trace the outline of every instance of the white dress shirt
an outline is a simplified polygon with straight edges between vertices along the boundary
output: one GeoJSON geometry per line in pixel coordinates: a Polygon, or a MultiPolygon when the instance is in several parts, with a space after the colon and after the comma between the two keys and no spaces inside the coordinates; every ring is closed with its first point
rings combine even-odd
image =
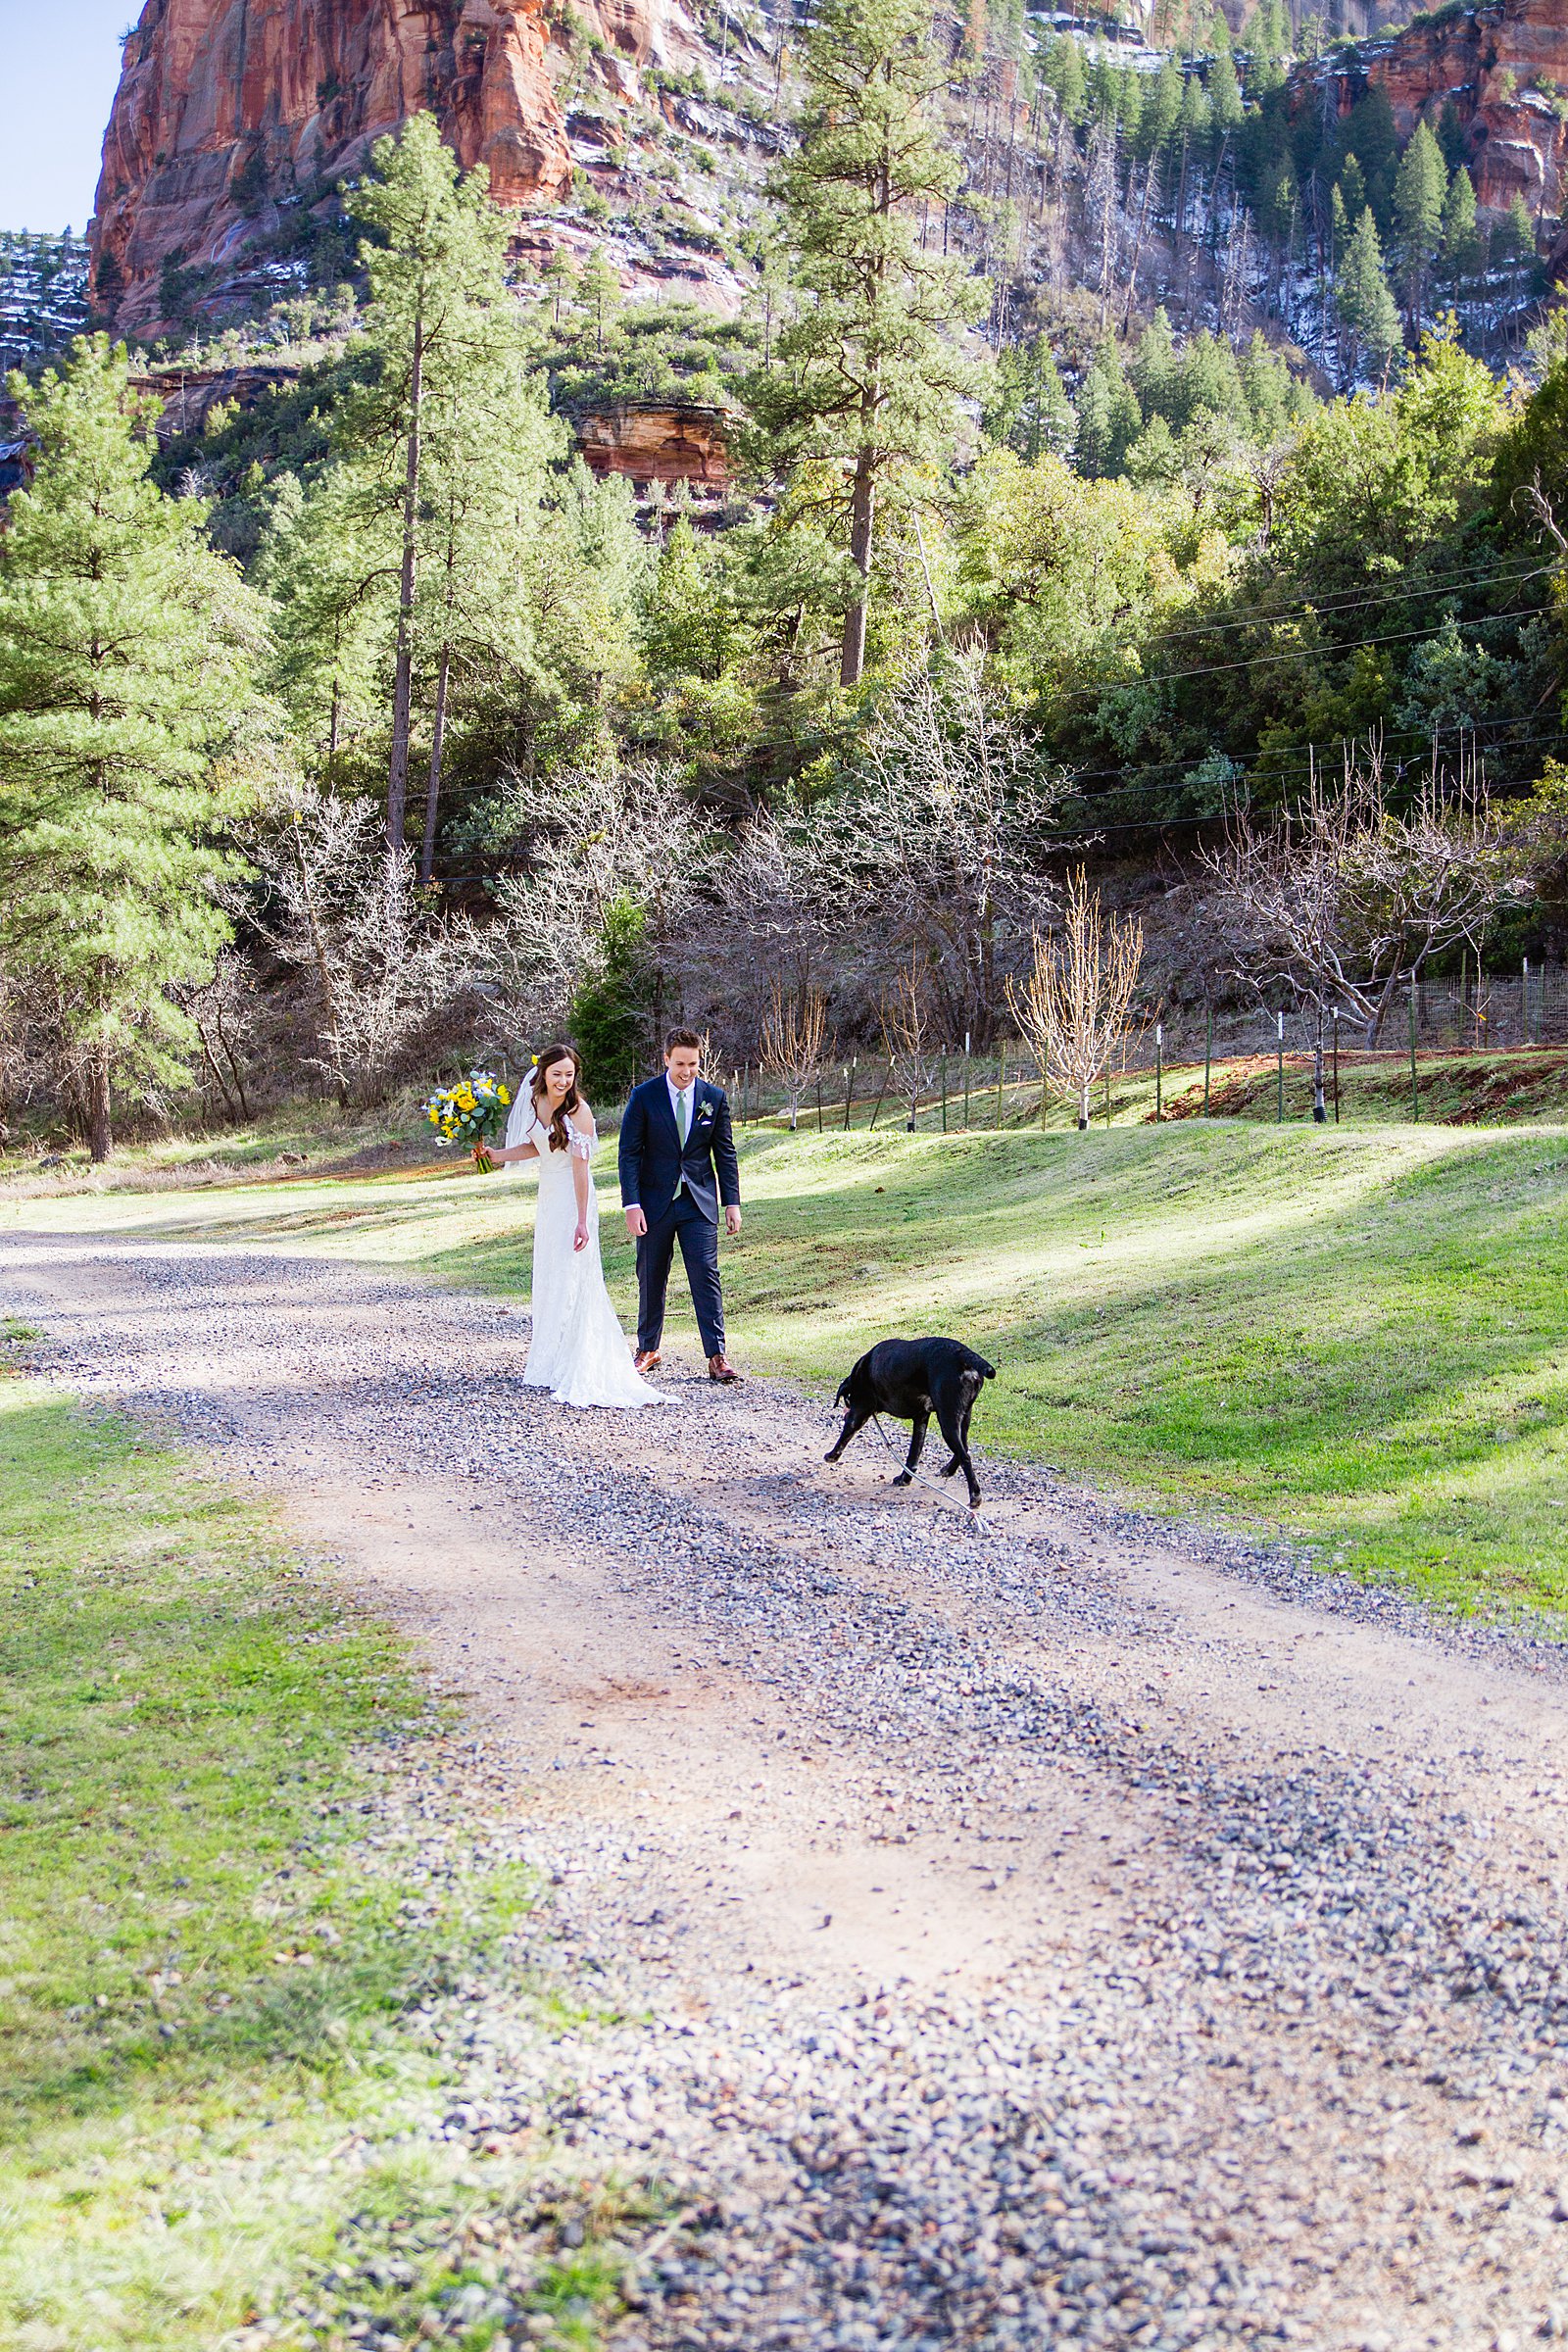
{"type": "MultiPolygon", "coordinates": [[[[689,1141],[695,1118],[695,1094],[696,1078],[685,1090],[678,1090],[666,1072],[666,1088],[675,1121],[678,1139],[681,1132],[681,1109],[684,1102],[686,1141],[689,1141]]],[[[687,1187],[683,1170],[675,1188],[675,1199],[687,1187]]]]}

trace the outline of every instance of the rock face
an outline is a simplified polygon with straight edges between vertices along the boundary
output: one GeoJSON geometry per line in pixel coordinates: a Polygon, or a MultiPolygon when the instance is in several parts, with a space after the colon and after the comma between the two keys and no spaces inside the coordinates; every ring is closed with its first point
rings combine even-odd
{"type": "MultiPolygon", "coordinates": [[[[165,266],[218,273],[242,268],[249,249],[275,238],[291,208],[310,208],[336,179],[361,168],[371,142],[417,111],[431,109],[465,168],[486,164],[497,199],[511,207],[559,193],[570,180],[571,159],[552,72],[543,0],[149,0],[125,44],[122,74],[106,135],[92,240],[100,295],[121,328],[147,331],[159,322],[165,266]]],[[[648,49],[648,25],[637,0],[617,0],[615,31],[631,52],[648,49]]]]}
{"type": "Polygon", "coordinates": [[[1363,46],[1350,65],[1318,68],[1313,80],[1329,83],[1343,112],[1371,84],[1386,88],[1402,137],[1423,115],[1435,123],[1446,102],[1451,102],[1466,129],[1467,165],[1481,205],[1505,209],[1520,195],[1537,221],[1561,214],[1568,158],[1568,107],[1559,107],[1568,90],[1568,0],[1488,0],[1480,7],[1437,10],[1384,40],[1363,46]]]}
{"type": "Polygon", "coordinates": [[[723,488],[729,478],[724,417],[717,410],[683,404],[626,406],[581,418],[576,432],[585,463],[597,475],[621,474],[640,484],[685,482],[723,488]]]}

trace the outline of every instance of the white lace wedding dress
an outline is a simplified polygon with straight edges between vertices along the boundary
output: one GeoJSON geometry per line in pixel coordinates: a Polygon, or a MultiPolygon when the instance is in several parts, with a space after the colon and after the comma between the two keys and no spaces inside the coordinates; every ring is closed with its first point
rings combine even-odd
{"type": "Polygon", "coordinates": [[[626,1340],[606,1290],[601,1258],[597,1192],[589,1176],[588,1242],[580,1252],[572,1247],[577,1215],[572,1170],[573,1157],[591,1161],[596,1133],[575,1137],[569,1152],[551,1151],[548,1127],[538,1120],[529,1096],[524,1092],[508,1123],[506,1146],[535,1143],[538,1160],[511,1163],[515,1168],[537,1167],[539,1179],[532,1269],[532,1337],[523,1377],[526,1384],[548,1388],[557,1402],[579,1407],[632,1407],[671,1401],[635,1373],[626,1340]]]}

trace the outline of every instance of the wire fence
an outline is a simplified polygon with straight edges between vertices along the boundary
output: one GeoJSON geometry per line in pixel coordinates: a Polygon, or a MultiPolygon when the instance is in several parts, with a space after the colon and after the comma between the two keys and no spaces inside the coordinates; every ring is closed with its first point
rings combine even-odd
{"type": "MultiPolygon", "coordinates": [[[[1375,1046],[1367,1048],[1365,1021],[1346,1007],[1338,1020],[1297,1007],[1274,1010],[1186,1004],[1146,1018],[1130,1030],[1096,1086],[1094,1114],[1124,1119],[1194,1115],[1235,1100],[1236,1085],[1273,1071],[1280,1116],[1299,1116],[1311,1106],[1310,1075],[1303,1081],[1300,1064],[1314,1065],[1321,1047],[1325,1089],[1332,1105],[1340,1069],[1410,1066],[1418,1091],[1421,1060],[1568,1045],[1568,967],[1533,963],[1514,972],[1465,971],[1399,989],[1389,1002],[1375,1046]]],[[[982,1054],[960,1044],[929,1054],[917,1072],[882,1056],[856,1054],[825,1063],[797,1090],[752,1060],[713,1072],[728,1089],[737,1123],[794,1126],[811,1132],[885,1129],[970,1131],[1027,1126],[1062,1100],[1062,1089],[1022,1040],[1003,1038],[982,1054]]]]}

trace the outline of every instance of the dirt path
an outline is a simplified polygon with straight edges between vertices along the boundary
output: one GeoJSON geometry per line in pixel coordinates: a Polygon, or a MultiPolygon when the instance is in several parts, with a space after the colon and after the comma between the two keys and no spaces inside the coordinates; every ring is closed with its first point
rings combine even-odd
{"type": "Polygon", "coordinates": [[[1564,1947],[1562,1774],[1568,1699],[1554,1657],[1421,1635],[1410,1612],[1296,1581],[1308,1597],[1155,1544],[1035,1473],[991,1471],[985,1529],[925,1491],[892,1494],[872,1441],[829,1472],[826,1414],[760,1381],[727,1396],[676,1370],[665,1413],[575,1417],[520,1387],[524,1316],[308,1258],[12,1235],[0,1247],[3,1303],[45,1323],[62,1382],[161,1415],[285,1494],[297,1524],[421,1640],[436,1682],[464,1692],[502,1796],[525,1815],[571,1950],[615,1989],[621,2017],[543,2059],[499,2001],[475,2002],[464,2041],[476,2136],[549,2109],[588,2163],[662,2173],[705,2209],[648,2275],[626,2346],[1222,2345],[1504,2347],[1568,2331],[1568,1967],[1564,1947]]]}

